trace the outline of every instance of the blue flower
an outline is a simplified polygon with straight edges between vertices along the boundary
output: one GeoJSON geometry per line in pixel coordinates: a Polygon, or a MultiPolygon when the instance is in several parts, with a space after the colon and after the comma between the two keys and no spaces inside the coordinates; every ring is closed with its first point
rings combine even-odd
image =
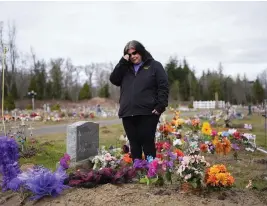
{"type": "Polygon", "coordinates": [[[148,163],[152,162],[153,161],[153,157],[151,156],[147,156],[147,159],[148,163]]]}
{"type": "Polygon", "coordinates": [[[228,137],[229,135],[230,134],[226,131],[222,132],[221,136],[224,137],[228,137]]]}

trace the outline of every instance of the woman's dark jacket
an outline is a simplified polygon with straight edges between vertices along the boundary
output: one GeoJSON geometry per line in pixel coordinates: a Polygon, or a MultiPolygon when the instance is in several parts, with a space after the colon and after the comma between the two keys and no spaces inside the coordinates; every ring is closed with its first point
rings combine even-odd
{"type": "Polygon", "coordinates": [[[114,69],[110,76],[110,82],[115,85],[120,87],[120,101],[119,117],[121,118],[129,116],[142,115],[152,115],[152,111],[155,109],[160,113],[164,112],[168,104],[169,87],[167,74],[163,67],[161,63],[153,59],[153,57],[148,53],[147,57],[144,59],[143,64],[139,69],[136,75],[132,64],[123,58],[121,58],[119,62],[114,69]]]}

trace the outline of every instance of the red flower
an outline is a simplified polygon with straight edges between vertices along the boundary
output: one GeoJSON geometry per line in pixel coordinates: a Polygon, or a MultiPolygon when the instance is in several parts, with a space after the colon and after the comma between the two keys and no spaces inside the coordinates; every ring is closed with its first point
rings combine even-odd
{"type": "Polygon", "coordinates": [[[163,148],[163,143],[161,142],[157,142],[155,145],[158,152],[162,152],[161,151],[163,148]]]}
{"type": "Polygon", "coordinates": [[[200,146],[200,150],[203,152],[207,152],[208,150],[208,145],[204,144],[201,144],[200,146]]]}
{"type": "Polygon", "coordinates": [[[158,158],[162,160],[163,159],[163,155],[161,153],[157,153],[156,156],[158,158]]]}
{"type": "Polygon", "coordinates": [[[234,132],[233,136],[234,136],[235,139],[240,139],[241,137],[240,133],[238,132],[234,132]]]}
{"type": "Polygon", "coordinates": [[[162,146],[163,146],[163,149],[168,150],[169,150],[171,146],[168,142],[164,142],[162,146]]]}

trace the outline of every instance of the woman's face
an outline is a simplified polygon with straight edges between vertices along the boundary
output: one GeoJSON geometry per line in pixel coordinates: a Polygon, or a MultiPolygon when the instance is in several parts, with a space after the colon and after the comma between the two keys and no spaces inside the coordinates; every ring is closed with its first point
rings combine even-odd
{"type": "Polygon", "coordinates": [[[141,55],[137,53],[135,49],[129,49],[128,52],[129,57],[130,55],[130,59],[133,64],[139,64],[142,60],[142,59],[141,55]]]}

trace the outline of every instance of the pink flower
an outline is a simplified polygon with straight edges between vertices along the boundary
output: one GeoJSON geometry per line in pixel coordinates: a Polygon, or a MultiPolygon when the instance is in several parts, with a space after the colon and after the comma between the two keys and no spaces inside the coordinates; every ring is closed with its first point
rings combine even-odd
{"type": "Polygon", "coordinates": [[[171,145],[169,143],[165,142],[163,144],[163,149],[168,150],[170,149],[171,145]]]}
{"type": "Polygon", "coordinates": [[[113,158],[110,153],[106,153],[104,157],[105,159],[105,161],[112,161],[113,159],[113,158]]]}
{"type": "Polygon", "coordinates": [[[216,130],[212,130],[212,136],[216,136],[217,135],[217,131],[216,130]]]}

